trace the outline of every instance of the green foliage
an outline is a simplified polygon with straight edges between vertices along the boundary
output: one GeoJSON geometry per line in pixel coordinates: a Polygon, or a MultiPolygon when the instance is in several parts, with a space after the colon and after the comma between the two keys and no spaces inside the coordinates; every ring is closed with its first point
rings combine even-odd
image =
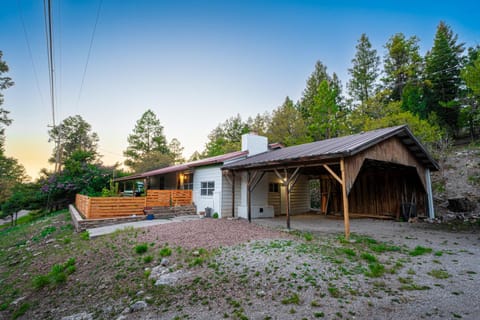
{"type": "Polygon", "coordinates": [[[218,219],[219,217],[219,215],[216,211],[214,214],[213,212],[212,218],[214,219],[218,219]]]}
{"type": "Polygon", "coordinates": [[[147,252],[148,248],[148,244],[144,243],[140,244],[139,244],[135,246],[135,252],[138,254],[143,254],[147,252]]]}
{"type": "Polygon", "coordinates": [[[308,134],[306,126],[306,122],[302,116],[301,112],[295,107],[293,101],[287,96],[283,104],[273,111],[270,126],[267,131],[267,136],[270,142],[278,142],[285,146],[290,146],[310,142],[312,141],[308,134]]]}
{"type": "Polygon", "coordinates": [[[103,188],[102,191],[101,196],[104,197],[115,197],[119,195],[119,184],[118,182],[114,183],[113,180],[114,179],[111,179],[109,184],[109,188],[103,188]]]}
{"type": "Polygon", "coordinates": [[[373,263],[377,261],[377,258],[373,255],[369,253],[362,253],[361,256],[361,258],[369,262],[373,263]]]}
{"type": "Polygon", "coordinates": [[[374,94],[376,82],[379,75],[380,58],[378,57],[377,52],[372,46],[366,34],[362,34],[357,44],[355,57],[352,60],[352,68],[348,69],[351,78],[347,86],[351,97],[363,104],[374,94]]]}
{"type": "Polygon", "coordinates": [[[83,240],[90,240],[90,236],[88,231],[86,230],[80,233],[80,238],[83,240]]]}
{"type": "Polygon", "coordinates": [[[316,140],[328,139],[337,136],[340,125],[338,121],[338,114],[340,109],[337,103],[339,94],[338,87],[330,84],[327,80],[323,80],[319,86],[312,105],[310,108],[309,113],[311,116],[309,123],[308,130],[311,137],[316,140]]]}
{"type": "Polygon", "coordinates": [[[431,253],[433,249],[420,246],[416,246],[413,250],[409,251],[409,255],[412,256],[419,256],[424,254],[431,253]]]}
{"type": "Polygon", "coordinates": [[[433,277],[439,279],[446,279],[452,276],[445,270],[439,269],[433,269],[430,271],[426,273],[433,277]]]}
{"type": "Polygon", "coordinates": [[[313,235],[311,233],[307,232],[303,234],[305,241],[312,241],[313,239],[313,235]]]}
{"type": "Polygon", "coordinates": [[[149,262],[153,261],[153,257],[149,255],[147,257],[146,255],[143,259],[143,262],[146,263],[151,263],[149,262]]]}
{"type": "Polygon", "coordinates": [[[461,85],[460,71],[462,68],[462,54],[464,50],[463,43],[458,43],[458,36],[454,34],[451,28],[442,21],[437,28],[432,49],[426,55],[425,71],[426,85],[425,95],[426,107],[426,113],[435,112],[442,124],[447,126],[451,132],[456,132],[458,128],[458,121],[460,106],[458,99],[460,93],[461,85]]]}
{"type": "Polygon", "coordinates": [[[385,272],[385,268],[383,264],[376,262],[368,264],[368,268],[369,270],[365,272],[365,275],[368,277],[381,277],[385,272]]]}
{"type": "Polygon", "coordinates": [[[294,293],[290,295],[290,296],[283,299],[282,299],[281,303],[286,305],[287,304],[293,304],[300,305],[300,298],[298,294],[296,293],[294,293]]]}
{"type": "Polygon", "coordinates": [[[236,116],[228,119],[223,123],[219,124],[208,136],[208,142],[206,143],[205,150],[202,157],[210,157],[240,150],[241,148],[241,135],[250,131],[248,124],[242,121],[241,117],[238,113],[236,116]]]}
{"type": "Polygon", "coordinates": [[[10,215],[19,211],[23,209],[30,210],[37,210],[44,207],[47,199],[45,194],[40,191],[40,184],[36,183],[24,183],[22,184],[16,184],[11,190],[10,197],[5,201],[1,207],[2,209],[2,213],[0,213],[0,217],[10,215]]]}
{"type": "Polygon", "coordinates": [[[25,314],[31,307],[30,303],[26,302],[24,302],[14,311],[12,315],[12,319],[17,319],[25,314]]]}
{"type": "Polygon", "coordinates": [[[145,112],[137,122],[133,130],[133,133],[129,135],[127,139],[129,144],[127,148],[124,152],[125,158],[126,156],[125,164],[137,172],[141,172],[148,166],[147,170],[152,169],[153,162],[162,159],[157,168],[162,167],[163,164],[169,165],[172,161],[163,130],[163,127],[156,115],[153,111],[149,109],[145,112]],[[169,158],[169,162],[165,160],[169,158]]]}
{"type": "Polygon", "coordinates": [[[70,258],[63,264],[57,264],[53,265],[50,272],[46,275],[39,275],[34,277],[32,281],[33,287],[36,289],[40,289],[50,285],[51,286],[55,286],[60,284],[65,283],[69,275],[76,271],[75,262],[76,264],[75,258],[70,258]]]}
{"type": "Polygon", "coordinates": [[[56,162],[57,156],[60,163],[63,164],[66,160],[71,159],[74,152],[82,151],[89,154],[92,160],[96,159],[98,155],[97,152],[97,148],[99,139],[97,134],[91,131],[91,125],[84,120],[80,115],[71,116],[63,120],[60,124],[48,131],[49,137],[49,142],[54,142],[56,143],[49,161],[53,163],[56,162]]]}
{"type": "Polygon", "coordinates": [[[172,249],[166,246],[162,248],[161,248],[159,252],[160,256],[160,257],[164,257],[171,256],[172,252],[172,249]]]}

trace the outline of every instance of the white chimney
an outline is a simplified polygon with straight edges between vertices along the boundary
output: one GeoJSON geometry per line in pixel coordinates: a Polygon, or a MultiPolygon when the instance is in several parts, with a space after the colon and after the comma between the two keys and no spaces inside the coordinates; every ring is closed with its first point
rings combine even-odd
{"type": "Polygon", "coordinates": [[[242,151],[247,151],[249,152],[248,156],[250,156],[268,151],[268,139],[265,137],[252,133],[242,134],[242,151]]]}

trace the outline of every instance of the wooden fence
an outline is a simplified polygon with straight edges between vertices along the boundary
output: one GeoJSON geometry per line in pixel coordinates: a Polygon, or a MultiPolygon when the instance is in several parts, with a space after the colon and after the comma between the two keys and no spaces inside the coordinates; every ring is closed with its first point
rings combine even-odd
{"type": "Polygon", "coordinates": [[[192,190],[147,190],[147,197],[90,197],[83,195],[77,194],[75,204],[76,208],[88,219],[105,218],[110,218],[137,215],[143,215],[145,207],[153,207],[160,206],[164,207],[188,205],[192,204],[192,190]]]}

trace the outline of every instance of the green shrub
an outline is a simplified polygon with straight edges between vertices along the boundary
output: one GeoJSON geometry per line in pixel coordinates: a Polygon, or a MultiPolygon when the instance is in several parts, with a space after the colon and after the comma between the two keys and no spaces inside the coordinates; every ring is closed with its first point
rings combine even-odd
{"type": "Polygon", "coordinates": [[[50,279],[48,275],[38,275],[33,278],[33,285],[35,289],[40,289],[50,284],[50,279]]]}
{"type": "Polygon", "coordinates": [[[427,253],[431,253],[433,249],[420,246],[416,246],[414,249],[409,252],[409,255],[412,256],[419,256],[427,253]]]}
{"type": "Polygon", "coordinates": [[[80,238],[83,240],[89,240],[90,238],[89,232],[86,230],[80,233],[80,238]]]}
{"type": "Polygon", "coordinates": [[[307,241],[311,241],[313,240],[313,236],[312,234],[307,232],[307,233],[304,234],[304,239],[307,241]]]}
{"type": "Polygon", "coordinates": [[[138,254],[142,254],[146,252],[147,252],[148,248],[148,245],[145,243],[144,243],[137,245],[135,248],[135,252],[138,254]]]}
{"type": "Polygon", "coordinates": [[[218,219],[219,217],[219,215],[216,211],[212,216],[213,219],[218,219]]]}
{"type": "Polygon", "coordinates": [[[143,258],[143,262],[146,263],[151,263],[149,262],[153,261],[153,257],[149,255],[150,256],[146,256],[143,258]]]}
{"type": "Polygon", "coordinates": [[[160,249],[159,253],[161,257],[164,257],[171,256],[172,252],[171,248],[167,247],[164,247],[160,249]]]}

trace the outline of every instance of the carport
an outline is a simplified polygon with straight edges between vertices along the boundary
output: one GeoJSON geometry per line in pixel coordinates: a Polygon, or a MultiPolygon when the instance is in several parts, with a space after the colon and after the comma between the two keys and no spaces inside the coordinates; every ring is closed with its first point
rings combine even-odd
{"type": "MultiPolygon", "coordinates": [[[[269,151],[223,166],[224,175],[235,181],[235,177],[245,177],[248,220],[251,221],[251,199],[257,185],[267,173],[274,173],[280,180],[285,189],[284,200],[286,204],[286,226],[290,229],[291,194],[300,176],[304,175],[311,179],[319,179],[324,184],[325,196],[321,206],[328,210],[329,205],[338,205],[343,213],[345,236],[349,238],[350,228],[350,217],[399,218],[402,204],[414,204],[418,215],[434,217],[430,172],[438,170],[438,165],[425,148],[411,132],[407,125],[381,129],[269,151]]],[[[235,211],[235,204],[232,200],[232,216],[235,211]]],[[[232,187],[232,193],[237,192],[232,187]]]]}

